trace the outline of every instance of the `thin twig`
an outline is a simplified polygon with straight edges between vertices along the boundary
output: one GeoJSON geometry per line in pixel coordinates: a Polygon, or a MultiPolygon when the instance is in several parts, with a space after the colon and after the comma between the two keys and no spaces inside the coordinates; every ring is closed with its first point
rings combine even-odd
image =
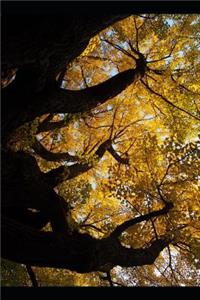
{"type": "Polygon", "coordinates": [[[120,51],[127,56],[130,57],[135,60],[136,58],[131,54],[120,46],[115,44],[111,42],[106,39],[102,39],[100,40],[109,44],[116,49],[120,51]]]}
{"type": "Polygon", "coordinates": [[[89,87],[86,79],[84,73],[83,68],[84,67],[80,66],[81,70],[81,74],[84,81],[85,87],[88,88],[89,87]]]}
{"type": "Polygon", "coordinates": [[[136,19],[134,17],[134,22],[136,33],[136,50],[139,51],[139,47],[138,36],[138,28],[136,23],[136,19]]]}
{"type": "Polygon", "coordinates": [[[153,90],[150,86],[141,79],[141,81],[146,88],[152,93],[158,96],[168,104],[173,107],[181,111],[194,118],[198,120],[200,120],[200,118],[198,118],[198,117],[194,115],[182,108],[176,105],[167,99],[167,98],[153,90]]]}
{"type": "Polygon", "coordinates": [[[149,61],[145,62],[148,63],[146,64],[158,62],[166,59],[171,57],[172,53],[174,50],[177,44],[177,42],[176,40],[169,53],[169,54],[159,59],[149,61]]]}

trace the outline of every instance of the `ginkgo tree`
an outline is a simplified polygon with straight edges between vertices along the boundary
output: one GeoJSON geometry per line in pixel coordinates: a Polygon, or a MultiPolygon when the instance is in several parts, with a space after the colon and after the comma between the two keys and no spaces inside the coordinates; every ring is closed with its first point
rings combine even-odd
{"type": "MultiPolygon", "coordinates": [[[[95,272],[99,285],[109,284],[113,286],[132,285],[198,285],[199,249],[200,230],[199,225],[200,209],[199,196],[200,142],[198,133],[200,117],[199,111],[200,81],[199,53],[200,39],[200,15],[158,15],[154,14],[134,15],[112,15],[106,14],[97,19],[93,17],[86,20],[83,16],[74,16],[67,19],[61,18],[49,30],[47,18],[39,18],[38,23],[31,26],[33,20],[25,19],[14,28],[8,19],[4,40],[2,92],[3,100],[2,145],[3,183],[2,228],[3,238],[2,257],[26,265],[29,274],[33,276],[31,266],[64,269],[81,273],[95,272]],[[27,25],[22,34],[21,26],[27,25]]],[[[85,280],[77,280],[76,284],[83,285],[85,280]]]]}

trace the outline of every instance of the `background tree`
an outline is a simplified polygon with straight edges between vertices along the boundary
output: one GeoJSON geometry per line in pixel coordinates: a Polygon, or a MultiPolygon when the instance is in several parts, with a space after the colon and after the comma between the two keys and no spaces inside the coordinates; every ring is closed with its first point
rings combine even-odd
{"type": "Polygon", "coordinates": [[[106,14],[98,18],[87,18],[76,16],[69,18],[60,18],[49,27],[50,17],[38,18],[37,24],[30,18],[21,20],[14,26],[7,17],[2,59],[3,71],[3,108],[2,135],[3,191],[2,224],[3,242],[2,257],[27,265],[31,275],[30,265],[40,267],[36,268],[38,276],[44,278],[42,267],[57,268],[48,272],[51,278],[59,268],[71,270],[66,275],[71,285],[198,285],[199,243],[199,139],[198,135],[199,115],[199,15],[112,15],[106,14]],[[81,277],[80,273],[96,272],[81,277]]]}

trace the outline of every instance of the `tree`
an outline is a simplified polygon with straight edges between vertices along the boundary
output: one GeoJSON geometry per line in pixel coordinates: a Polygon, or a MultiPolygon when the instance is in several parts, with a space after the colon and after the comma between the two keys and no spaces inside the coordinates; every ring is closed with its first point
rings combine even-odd
{"type": "MultiPolygon", "coordinates": [[[[183,284],[198,284],[197,273],[192,271],[191,279],[184,281],[175,271],[173,256],[180,266],[180,257],[184,257],[186,266],[198,264],[199,234],[198,219],[199,141],[198,137],[199,107],[199,15],[150,15],[102,14],[97,18],[92,16],[87,19],[83,16],[60,17],[52,22],[52,18],[42,16],[37,19],[23,17],[14,24],[7,17],[3,36],[4,46],[2,56],[3,77],[2,101],[3,112],[2,129],[2,177],[3,183],[2,204],[2,257],[30,266],[61,268],[81,273],[102,272],[107,274],[104,278],[112,285],[117,285],[115,266],[135,267],[147,266],[144,273],[140,268],[137,284],[144,285],[158,280],[153,272],[158,257],[160,271],[172,285],[183,284]],[[149,277],[145,280],[145,271],[149,277]]],[[[167,284],[163,278],[159,284],[167,284]]]]}

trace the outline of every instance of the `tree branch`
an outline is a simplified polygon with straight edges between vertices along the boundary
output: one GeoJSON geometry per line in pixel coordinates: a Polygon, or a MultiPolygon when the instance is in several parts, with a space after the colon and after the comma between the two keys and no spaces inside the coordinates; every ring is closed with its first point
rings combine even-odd
{"type": "Polygon", "coordinates": [[[121,254],[118,260],[119,265],[125,267],[138,266],[149,265],[153,264],[156,259],[159,255],[162,250],[169,245],[170,242],[169,238],[162,238],[152,242],[152,244],[147,248],[130,249],[123,247],[121,247],[121,254]]]}
{"type": "Polygon", "coordinates": [[[139,51],[139,47],[138,36],[138,28],[136,23],[136,19],[134,17],[134,22],[136,33],[136,50],[139,51]]]}
{"type": "Polygon", "coordinates": [[[167,203],[166,203],[165,207],[159,210],[155,211],[152,212],[135,218],[130,220],[126,221],[120,225],[116,227],[114,231],[111,234],[112,237],[117,238],[119,237],[122,232],[123,232],[131,226],[132,226],[141,222],[150,220],[152,218],[158,216],[164,215],[168,213],[169,211],[173,206],[173,204],[169,202],[167,203]]]}
{"type": "Polygon", "coordinates": [[[48,101],[43,104],[43,102],[41,103],[40,114],[44,114],[45,112],[68,113],[75,113],[84,112],[90,110],[112,98],[116,96],[120,93],[131,84],[144,76],[145,68],[145,63],[140,61],[135,69],[131,69],[124,71],[120,73],[97,85],[78,91],[67,90],[59,88],[55,88],[48,96],[48,101]]]}
{"type": "Polygon", "coordinates": [[[161,238],[155,241],[147,248],[130,249],[123,247],[119,241],[109,237],[99,240],[93,238],[86,234],[81,234],[77,233],[72,235],[66,234],[60,234],[52,232],[44,232],[36,230],[7,218],[2,218],[2,238],[3,242],[2,253],[2,257],[21,263],[28,264],[33,266],[63,268],[82,273],[100,271],[107,272],[117,265],[124,267],[140,266],[153,263],[160,253],[170,242],[169,238],[161,238]],[[15,250],[13,252],[13,246],[15,250]]]}
{"type": "Polygon", "coordinates": [[[54,187],[62,182],[66,180],[68,180],[80,175],[89,170],[95,165],[96,165],[103,156],[105,152],[108,148],[111,142],[112,141],[108,140],[104,142],[98,147],[98,148],[95,153],[88,161],[74,164],[75,165],[67,166],[61,166],[48,172],[44,174],[45,179],[48,183],[50,186],[54,187]]]}
{"type": "Polygon", "coordinates": [[[124,164],[129,164],[129,158],[124,158],[118,155],[117,153],[111,145],[107,150],[108,150],[108,151],[119,163],[124,164]]]}
{"type": "Polygon", "coordinates": [[[198,95],[200,95],[200,93],[196,92],[193,91],[186,87],[182,84],[178,83],[176,79],[175,81],[174,75],[173,77],[173,73],[171,76],[172,81],[176,83],[180,89],[183,89],[190,93],[198,95]]]}
{"type": "Polygon", "coordinates": [[[127,56],[135,60],[136,60],[136,58],[126,50],[124,49],[120,46],[113,43],[106,39],[102,39],[100,40],[109,44],[113,47],[121,52],[127,56]]]}
{"type": "Polygon", "coordinates": [[[200,118],[194,115],[182,108],[176,105],[167,99],[167,98],[153,90],[150,86],[141,79],[141,81],[146,88],[152,93],[158,96],[168,104],[173,107],[181,111],[194,118],[198,120],[200,120],[200,118]]]}
{"type": "MultiPolygon", "coordinates": [[[[85,162],[83,161],[70,166],[61,166],[48,172],[44,174],[45,179],[50,185],[50,186],[54,187],[64,181],[67,180],[71,179],[80,175],[86,172],[95,166],[103,156],[106,151],[107,150],[119,163],[123,164],[127,164],[129,163],[129,159],[127,158],[123,158],[118,155],[111,145],[112,140],[108,139],[100,145],[92,157],[90,158],[85,162]]],[[[47,155],[51,157],[51,159],[54,158],[54,153],[47,153],[47,155]]],[[[65,153],[58,153],[58,157],[66,156],[65,155],[65,153]]],[[[75,156],[69,156],[69,160],[70,158],[72,162],[73,160],[75,156]]],[[[57,157],[57,154],[55,154],[55,157],[57,157]]]]}
{"type": "Polygon", "coordinates": [[[81,73],[84,83],[85,87],[88,88],[89,87],[86,79],[84,73],[83,67],[81,65],[80,69],[81,67],[81,73]]]}
{"type": "Polygon", "coordinates": [[[67,70],[67,66],[64,66],[63,70],[61,71],[58,77],[57,82],[58,86],[61,87],[62,85],[62,83],[63,81],[67,70]]]}
{"type": "Polygon", "coordinates": [[[80,227],[83,228],[91,228],[103,234],[104,234],[106,233],[99,228],[92,224],[81,224],[80,227]]]}
{"type": "MultiPolygon", "coordinates": [[[[62,89],[58,87],[56,81],[55,84],[51,84],[44,91],[37,95],[33,94],[29,97],[29,102],[21,107],[11,108],[14,110],[9,113],[5,112],[5,119],[3,122],[3,132],[10,132],[24,123],[33,121],[37,117],[47,113],[79,113],[86,112],[104,103],[110,99],[116,96],[130,85],[143,77],[145,73],[146,64],[142,57],[136,60],[136,68],[124,71],[97,85],[78,91],[62,89]]],[[[8,99],[8,104],[18,92],[6,94],[9,92],[5,91],[4,97],[8,99]]],[[[23,98],[22,91],[20,91],[20,97],[23,98]]],[[[27,100],[27,94],[25,98],[27,100]]]]}
{"type": "Polygon", "coordinates": [[[105,274],[107,275],[105,279],[107,279],[111,287],[115,286],[114,285],[111,277],[111,272],[109,271],[105,274]]]}
{"type": "Polygon", "coordinates": [[[48,151],[36,138],[35,141],[32,147],[36,154],[37,154],[42,158],[49,161],[62,161],[75,162],[78,160],[80,160],[81,159],[77,156],[70,155],[68,152],[64,153],[54,153],[50,151],[48,151]]]}
{"type": "Polygon", "coordinates": [[[30,265],[26,265],[27,272],[29,276],[32,283],[33,288],[34,287],[38,287],[38,284],[37,279],[33,270],[31,266],[30,265]]]}
{"type": "Polygon", "coordinates": [[[5,143],[8,138],[8,131],[10,134],[13,130],[27,122],[33,121],[37,117],[49,112],[51,113],[62,112],[81,112],[93,108],[118,94],[136,79],[137,72],[133,70],[118,77],[111,81],[111,85],[109,88],[110,80],[107,85],[100,86],[101,92],[96,87],[88,91],[75,92],[59,89],[56,79],[56,75],[62,70],[63,65],[67,65],[75,58],[81,54],[88,44],[90,38],[102,30],[116,22],[129,16],[131,14],[113,14],[107,13],[101,15],[97,18],[93,16],[87,20],[81,15],[74,15],[70,18],[61,17],[52,23],[51,35],[49,31],[49,17],[40,17],[37,20],[28,18],[25,21],[26,34],[22,33],[20,25],[16,23],[15,29],[9,23],[9,19],[7,19],[7,33],[4,37],[5,47],[8,51],[2,55],[4,69],[11,68],[16,65],[19,69],[16,78],[13,83],[13,87],[9,86],[3,90],[3,98],[6,99],[3,103],[4,119],[2,123],[3,133],[7,130],[7,137],[5,137],[5,143]],[[23,80],[19,80],[19,73],[23,74],[23,80]],[[19,84],[16,84],[17,80],[19,84]]]}
{"type": "Polygon", "coordinates": [[[150,61],[147,61],[147,64],[152,63],[158,62],[162,60],[164,60],[171,57],[172,53],[174,50],[176,46],[177,42],[176,40],[169,53],[169,54],[159,59],[154,60],[150,61]]]}
{"type": "Polygon", "coordinates": [[[42,132],[49,131],[53,131],[53,130],[62,128],[67,126],[71,122],[77,120],[75,119],[80,117],[80,115],[78,114],[67,114],[69,115],[65,116],[63,120],[58,121],[54,122],[50,122],[46,121],[41,123],[40,124],[38,127],[37,134],[42,132]]]}

